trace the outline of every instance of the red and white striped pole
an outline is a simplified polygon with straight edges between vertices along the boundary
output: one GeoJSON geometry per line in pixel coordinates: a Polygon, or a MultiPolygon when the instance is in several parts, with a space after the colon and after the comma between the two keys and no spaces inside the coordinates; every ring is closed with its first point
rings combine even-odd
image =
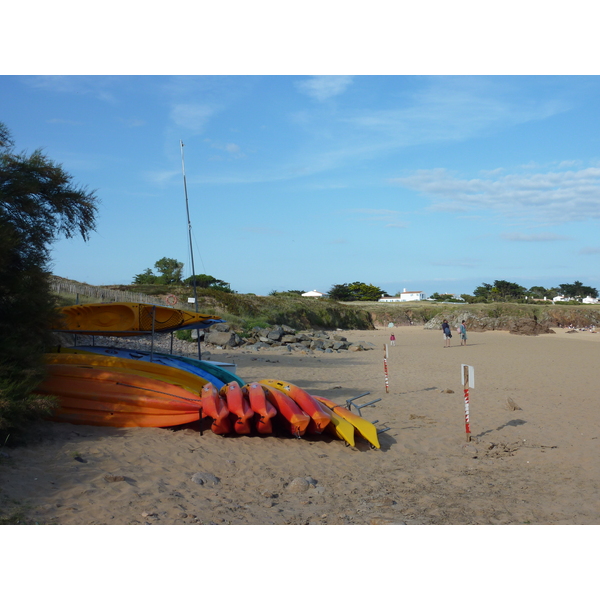
{"type": "Polygon", "coordinates": [[[387,344],[384,344],[384,369],[385,383],[386,393],[389,393],[389,383],[388,377],[387,356],[388,355],[387,348],[387,344]]]}
{"type": "Polygon", "coordinates": [[[465,419],[466,439],[469,443],[471,436],[470,426],[469,419],[469,391],[467,387],[464,390],[465,414],[465,419]]]}
{"type": "Polygon", "coordinates": [[[474,382],[469,383],[469,371],[473,372],[473,368],[463,364],[462,367],[462,376],[464,392],[465,414],[465,422],[466,440],[467,442],[471,441],[471,435],[469,415],[469,387],[474,387],[474,382]]]}

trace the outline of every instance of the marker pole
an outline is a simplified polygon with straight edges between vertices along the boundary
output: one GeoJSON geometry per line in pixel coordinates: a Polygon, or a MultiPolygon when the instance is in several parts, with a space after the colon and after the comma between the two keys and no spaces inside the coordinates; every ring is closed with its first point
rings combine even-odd
{"type": "Polygon", "coordinates": [[[389,387],[388,372],[387,361],[388,351],[387,344],[384,344],[384,360],[383,358],[384,365],[384,369],[385,383],[386,393],[389,393],[389,387]]]}
{"type": "Polygon", "coordinates": [[[469,418],[469,368],[467,365],[463,365],[464,392],[465,412],[465,420],[466,440],[467,442],[471,441],[471,434],[469,418]]]}

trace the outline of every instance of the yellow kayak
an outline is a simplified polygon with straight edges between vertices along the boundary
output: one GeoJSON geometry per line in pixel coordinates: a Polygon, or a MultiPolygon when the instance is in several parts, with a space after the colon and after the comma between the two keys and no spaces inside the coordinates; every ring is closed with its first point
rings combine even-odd
{"type": "Polygon", "coordinates": [[[150,362],[119,358],[90,353],[81,353],[62,352],[58,353],[45,353],[45,364],[62,365],[72,365],[104,368],[112,371],[144,376],[179,386],[192,392],[200,397],[202,388],[208,381],[190,372],[171,367],[150,362]]]}
{"type": "Polygon", "coordinates": [[[355,428],[352,424],[342,417],[338,415],[323,403],[319,401],[319,397],[313,396],[319,403],[320,407],[330,418],[330,422],[326,429],[328,431],[332,433],[352,447],[356,446],[354,436],[355,428]]]}
{"type": "Polygon", "coordinates": [[[95,335],[103,335],[120,336],[153,333],[164,333],[184,329],[206,328],[213,324],[224,322],[219,316],[201,314],[194,312],[149,304],[135,303],[95,303],[67,306],[59,309],[59,319],[53,328],[58,331],[95,335]]]}
{"type": "Polygon", "coordinates": [[[327,399],[320,396],[313,396],[324,405],[332,410],[336,414],[345,419],[354,426],[361,436],[367,440],[374,447],[380,449],[380,444],[378,438],[378,433],[374,424],[359,416],[353,413],[349,410],[327,399]]]}

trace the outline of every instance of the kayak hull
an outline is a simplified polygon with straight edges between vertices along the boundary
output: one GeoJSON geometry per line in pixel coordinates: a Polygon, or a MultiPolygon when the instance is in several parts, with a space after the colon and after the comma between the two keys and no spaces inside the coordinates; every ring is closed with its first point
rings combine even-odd
{"type": "Polygon", "coordinates": [[[316,395],[316,398],[335,413],[345,419],[354,426],[357,432],[373,446],[379,449],[380,447],[377,430],[374,424],[345,408],[325,398],[316,395]]]}
{"type": "Polygon", "coordinates": [[[194,312],[156,305],[140,303],[114,302],[116,303],[95,303],[67,306],[59,309],[59,320],[54,329],[58,331],[91,335],[126,335],[170,332],[182,329],[205,328],[224,321],[217,316],[200,314],[194,312]]]}
{"type": "Polygon", "coordinates": [[[259,382],[264,389],[266,398],[276,409],[282,420],[285,427],[294,437],[300,437],[305,434],[311,419],[292,399],[279,389],[270,386],[259,382]]]}
{"type": "Polygon", "coordinates": [[[270,435],[273,431],[273,419],[277,416],[277,411],[273,405],[266,399],[265,391],[258,382],[253,382],[244,386],[242,390],[245,396],[247,396],[251,408],[254,413],[254,426],[258,434],[263,435],[270,435]]]}
{"type": "Polygon", "coordinates": [[[220,391],[220,395],[225,398],[233,424],[234,430],[237,434],[246,435],[250,434],[252,430],[251,426],[254,413],[248,401],[244,395],[242,389],[237,382],[233,381],[227,385],[222,387],[220,391]]]}
{"type": "Polygon", "coordinates": [[[154,379],[106,369],[73,365],[51,365],[47,365],[48,375],[36,389],[37,393],[56,396],[61,404],[51,419],[77,424],[119,427],[166,427],[199,421],[201,408],[200,398],[191,392],[175,385],[154,379]]]}
{"type": "Polygon", "coordinates": [[[211,426],[211,430],[216,434],[222,435],[231,433],[232,426],[227,405],[214,386],[210,382],[202,388],[202,404],[203,414],[213,419],[211,426]]]}
{"type": "Polygon", "coordinates": [[[287,382],[271,379],[263,379],[260,383],[279,390],[289,396],[310,418],[310,422],[307,428],[307,433],[314,434],[319,434],[323,432],[330,422],[330,416],[323,411],[319,403],[307,392],[301,388],[293,384],[287,382]]]}

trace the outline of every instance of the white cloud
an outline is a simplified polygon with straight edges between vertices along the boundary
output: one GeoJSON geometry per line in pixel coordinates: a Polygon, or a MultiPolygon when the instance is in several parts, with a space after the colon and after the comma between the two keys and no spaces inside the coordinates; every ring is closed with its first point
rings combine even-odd
{"type": "Polygon", "coordinates": [[[409,176],[393,180],[394,183],[429,196],[433,200],[431,210],[460,212],[479,210],[486,210],[512,217],[520,217],[537,222],[557,222],[580,221],[590,219],[600,219],[600,168],[591,167],[577,171],[571,171],[519,174],[509,174],[501,177],[491,178],[462,179],[444,169],[420,170],[409,176]]]}
{"type": "Polygon", "coordinates": [[[305,80],[294,82],[298,90],[319,101],[323,101],[335,96],[342,94],[352,82],[352,77],[348,76],[316,76],[305,80]]]}
{"type": "Polygon", "coordinates": [[[585,247],[580,250],[579,254],[585,255],[600,254],[600,247],[585,247]]]}
{"type": "Polygon", "coordinates": [[[167,183],[173,179],[174,177],[181,176],[181,171],[167,170],[160,171],[150,171],[145,173],[144,178],[152,183],[160,185],[167,183]]]}
{"type": "Polygon", "coordinates": [[[30,87],[38,88],[58,93],[91,95],[101,100],[112,104],[116,104],[116,99],[113,93],[107,89],[112,86],[115,79],[111,77],[81,76],[63,76],[45,75],[43,76],[37,76],[25,77],[24,80],[30,87]]]}
{"type": "Polygon", "coordinates": [[[573,239],[569,237],[551,233],[529,234],[524,234],[514,232],[516,233],[505,233],[501,234],[502,238],[509,241],[537,242],[558,241],[563,241],[573,239]]]}
{"type": "Polygon", "coordinates": [[[181,104],[176,104],[172,107],[170,116],[172,121],[178,126],[192,131],[195,133],[199,133],[203,131],[209,119],[216,111],[207,105],[187,103],[181,104]]]}

